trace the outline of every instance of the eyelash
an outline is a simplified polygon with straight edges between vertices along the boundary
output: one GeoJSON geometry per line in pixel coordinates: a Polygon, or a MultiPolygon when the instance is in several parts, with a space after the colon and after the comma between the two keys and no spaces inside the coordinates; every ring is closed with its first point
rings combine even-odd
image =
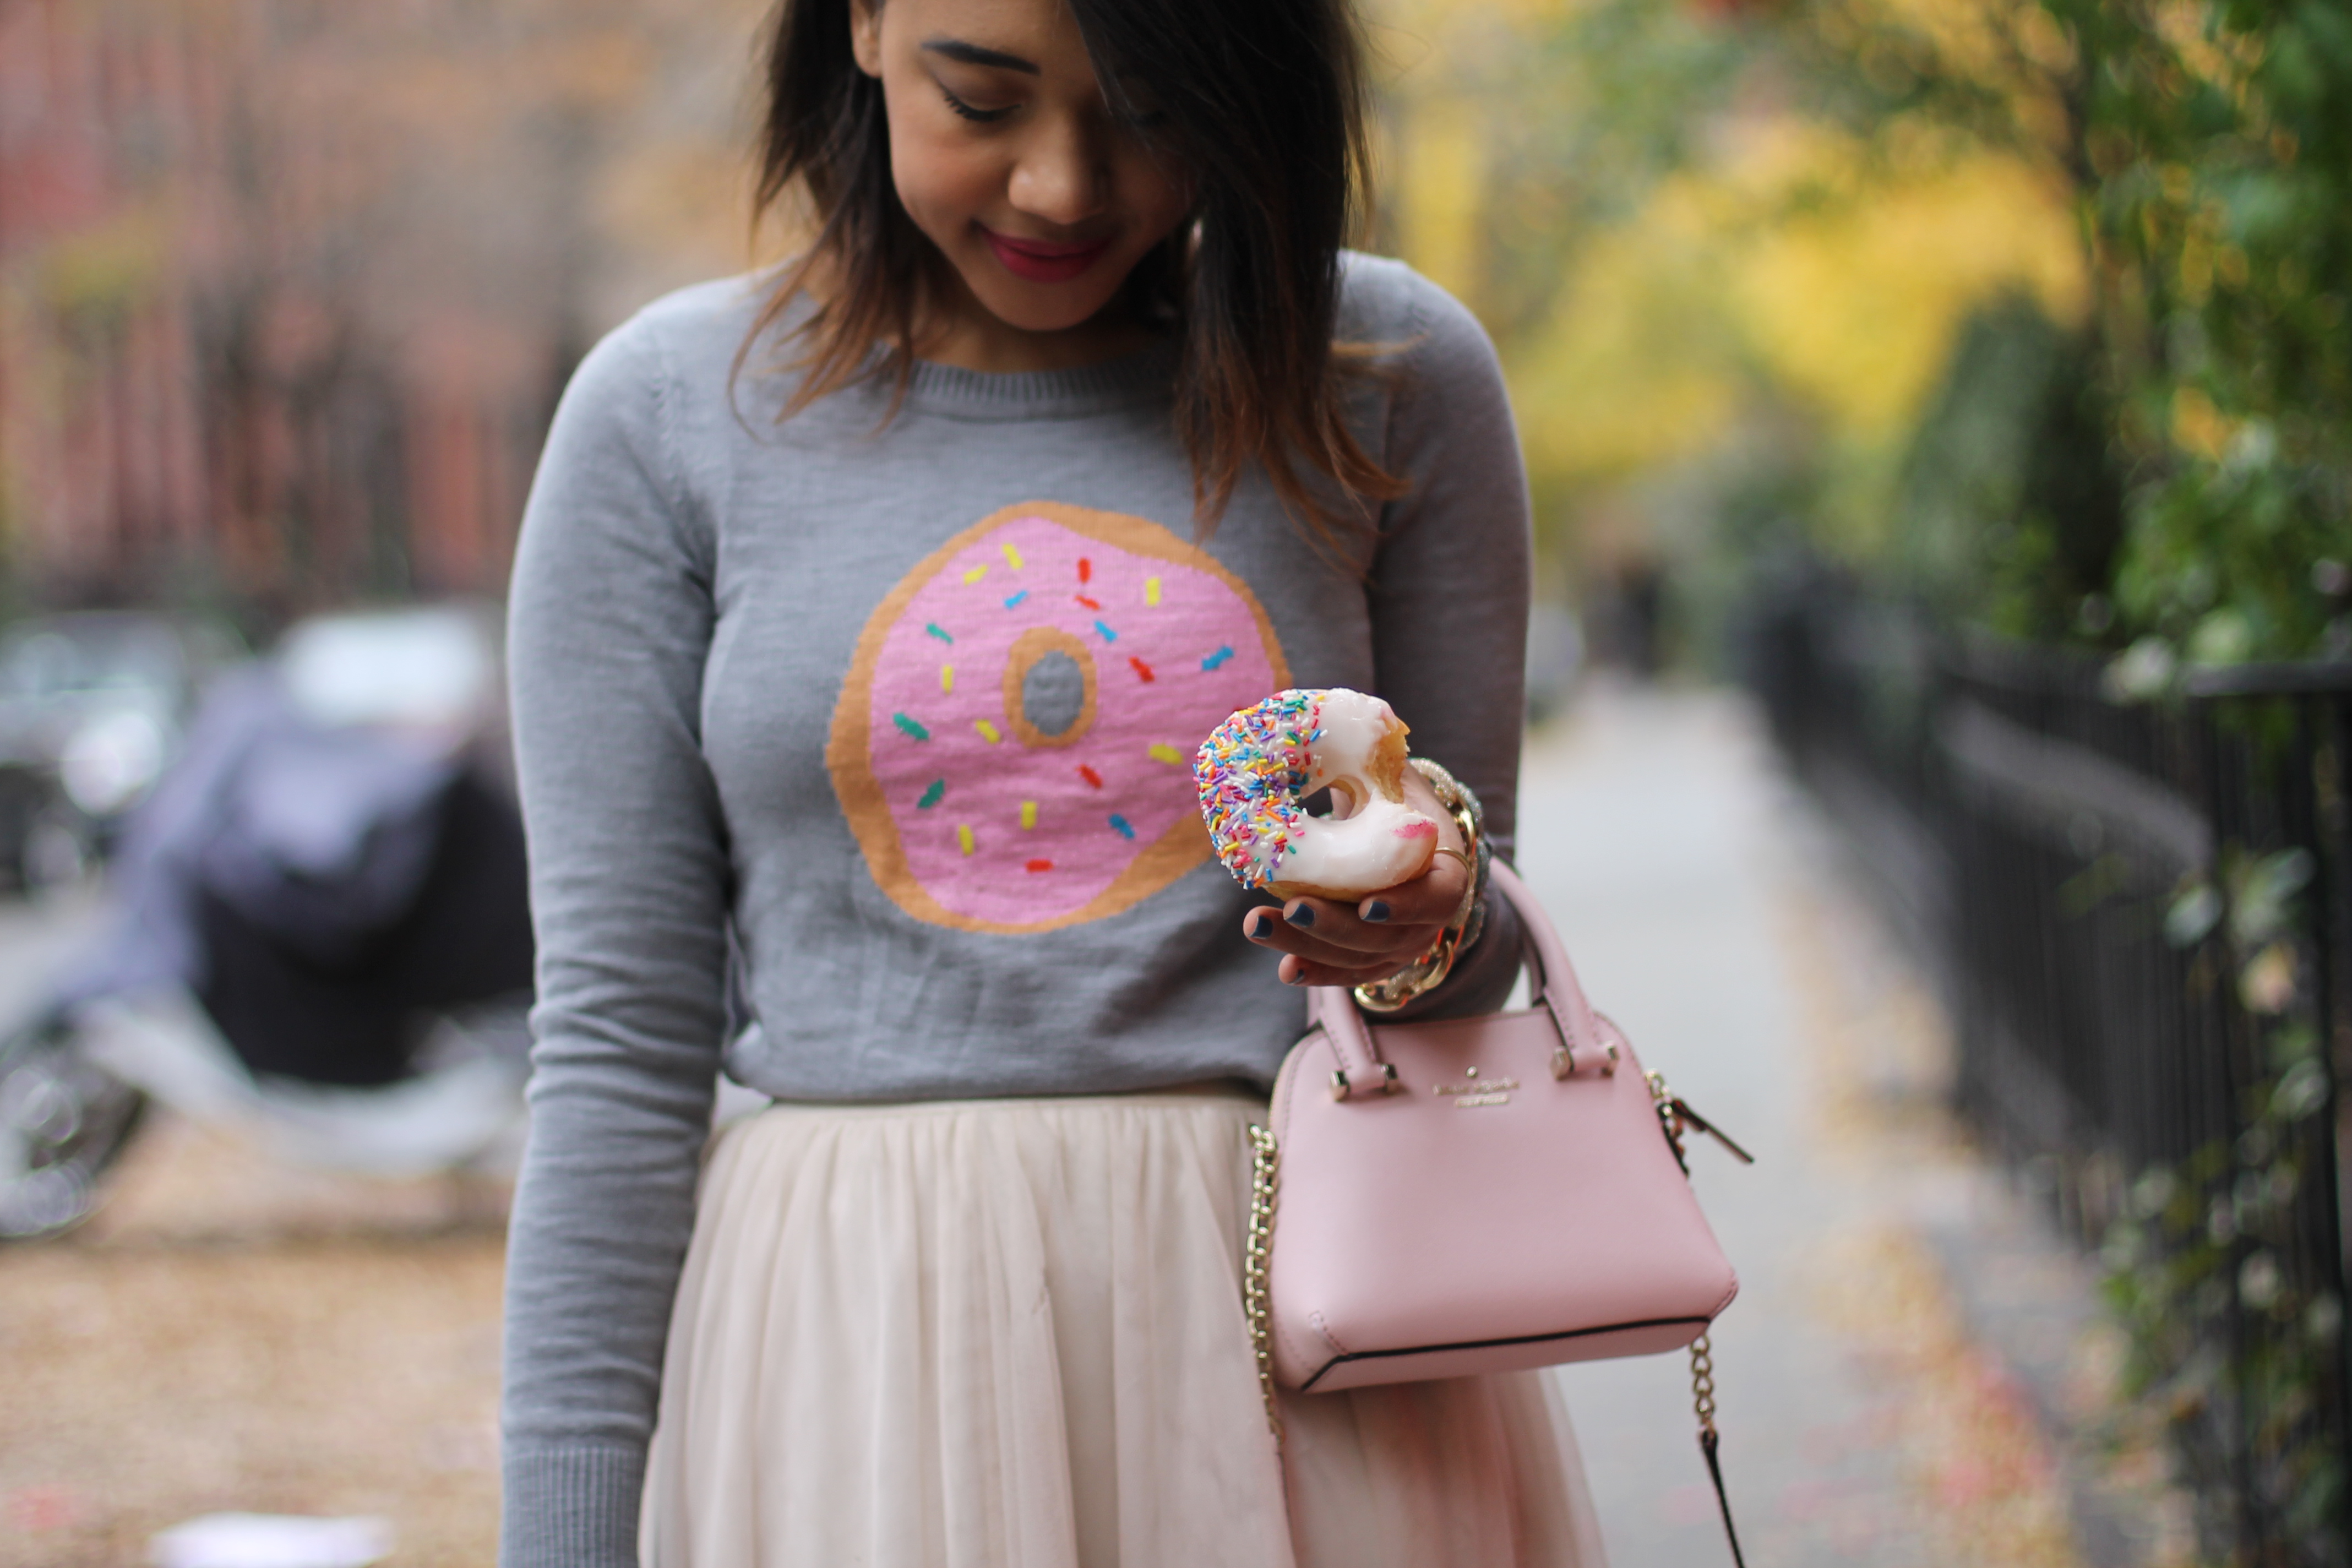
{"type": "Polygon", "coordinates": [[[981,123],[992,123],[1003,120],[1013,112],[1013,106],[992,110],[978,109],[964,101],[942,86],[940,89],[945,101],[953,112],[966,120],[981,123]]]}

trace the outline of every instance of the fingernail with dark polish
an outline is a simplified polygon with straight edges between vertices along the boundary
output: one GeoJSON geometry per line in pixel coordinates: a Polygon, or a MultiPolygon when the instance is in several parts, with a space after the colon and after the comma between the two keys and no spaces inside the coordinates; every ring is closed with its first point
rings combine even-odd
{"type": "Polygon", "coordinates": [[[1384,900],[1373,900],[1364,906],[1361,918],[1370,922],[1376,923],[1384,922],[1389,920],[1391,912],[1390,908],[1384,900]]]}
{"type": "Polygon", "coordinates": [[[1253,940],[1263,940],[1266,934],[1266,921],[1263,916],[1254,915],[1245,926],[1245,935],[1253,940]]]}
{"type": "Polygon", "coordinates": [[[1283,976],[1285,984],[1296,986],[1305,985],[1308,984],[1303,973],[1283,976]]]}
{"type": "Polygon", "coordinates": [[[1301,904],[1294,910],[1286,910],[1284,915],[1286,921],[1291,925],[1302,928],[1311,928],[1315,921],[1314,910],[1310,907],[1301,904]]]}

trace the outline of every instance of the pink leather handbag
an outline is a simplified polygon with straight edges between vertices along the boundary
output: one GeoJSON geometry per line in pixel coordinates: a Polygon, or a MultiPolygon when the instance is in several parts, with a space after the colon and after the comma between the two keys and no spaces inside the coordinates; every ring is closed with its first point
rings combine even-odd
{"type": "Polygon", "coordinates": [[[1279,1428],[1274,1385],[1308,1392],[1506,1371],[1692,1347],[1702,1447],[1716,1471],[1706,1331],[1737,1294],[1737,1279],[1687,1184],[1681,1139],[1686,1127],[1713,1134],[1744,1162],[1748,1157],[1646,1072],[1617,1026],[1591,1008],[1553,926],[1518,878],[1497,859],[1489,883],[1520,915],[1532,1002],[1526,1009],[1450,1021],[1370,1025],[1344,989],[1314,989],[1311,1028],[1287,1056],[1273,1091],[1268,1127],[1250,1130],[1257,1163],[1245,1279],[1270,1420],[1279,1428]]]}

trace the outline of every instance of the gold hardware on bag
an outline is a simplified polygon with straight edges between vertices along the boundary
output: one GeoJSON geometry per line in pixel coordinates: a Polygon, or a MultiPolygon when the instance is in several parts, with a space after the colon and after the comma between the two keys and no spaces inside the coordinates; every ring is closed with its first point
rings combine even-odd
{"type": "MultiPolygon", "coordinates": [[[[1572,1048],[1563,1043],[1554,1048],[1550,1060],[1551,1075],[1557,1079],[1564,1079],[1573,1075],[1577,1068],[1576,1058],[1572,1048]]],[[[1620,1057],[1619,1047],[1613,1042],[1605,1043],[1602,1063],[1599,1076],[1604,1079],[1612,1078],[1620,1057]]]]}
{"type": "Polygon", "coordinates": [[[1270,1312],[1267,1268],[1277,1194],[1278,1148],[1269,1129],[1253,1123],[1247,1130],[1253,1153],[1252,1201],[1246,1237],[1244,1280],[1244,1300],[1268,1426],[1279,1456],[1285,1435],[1278,1408],[1270,1338],[1270,1312]]]}

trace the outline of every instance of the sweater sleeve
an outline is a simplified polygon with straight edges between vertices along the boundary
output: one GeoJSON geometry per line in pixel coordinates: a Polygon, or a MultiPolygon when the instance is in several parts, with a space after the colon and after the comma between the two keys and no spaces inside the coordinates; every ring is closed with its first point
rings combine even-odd
{"type": "Polygon", "coordinates": [[[609,337],[583,364],[561,404],[528,504],[512,583],[509,652],[520,787],[528,834],[539,967],[530,1130],[509,1236],[503,1414],[504,1568],[619,1568],[635,1563],[638,1502],[670,1309],[688,1240],[722,1042],[729,862],[716,794],[699,746],[699,689],[713,623],[709,524],[690,504],[665,425],[666,384],[658,339],[643,318],[609,337]]]}
{"type": "MultiPolygon", "coordinates": [[[[1433,285],[1409,274],[1414,307],[1391,409],[1385,462],[1411,488],[1383,509],[1382,530],[1369,584],[1375,665],[1381,692],[1412,729],[1411,751],[1443,763],[1479,796],[1489,844],[1506,860],[1513,854],[1524,700],[1526,630],[1528,612],[1531,515],[1525,468],[1497,357],[1483,328],[1463,306],[1433,285]]],[[[1517,973],[1518,924],[1499,900],[1490,901],[1487,931],[1441,987],[1407,1011],[1415,1017],[1473,1014],[1500,1005],[1517,973]]]]}

